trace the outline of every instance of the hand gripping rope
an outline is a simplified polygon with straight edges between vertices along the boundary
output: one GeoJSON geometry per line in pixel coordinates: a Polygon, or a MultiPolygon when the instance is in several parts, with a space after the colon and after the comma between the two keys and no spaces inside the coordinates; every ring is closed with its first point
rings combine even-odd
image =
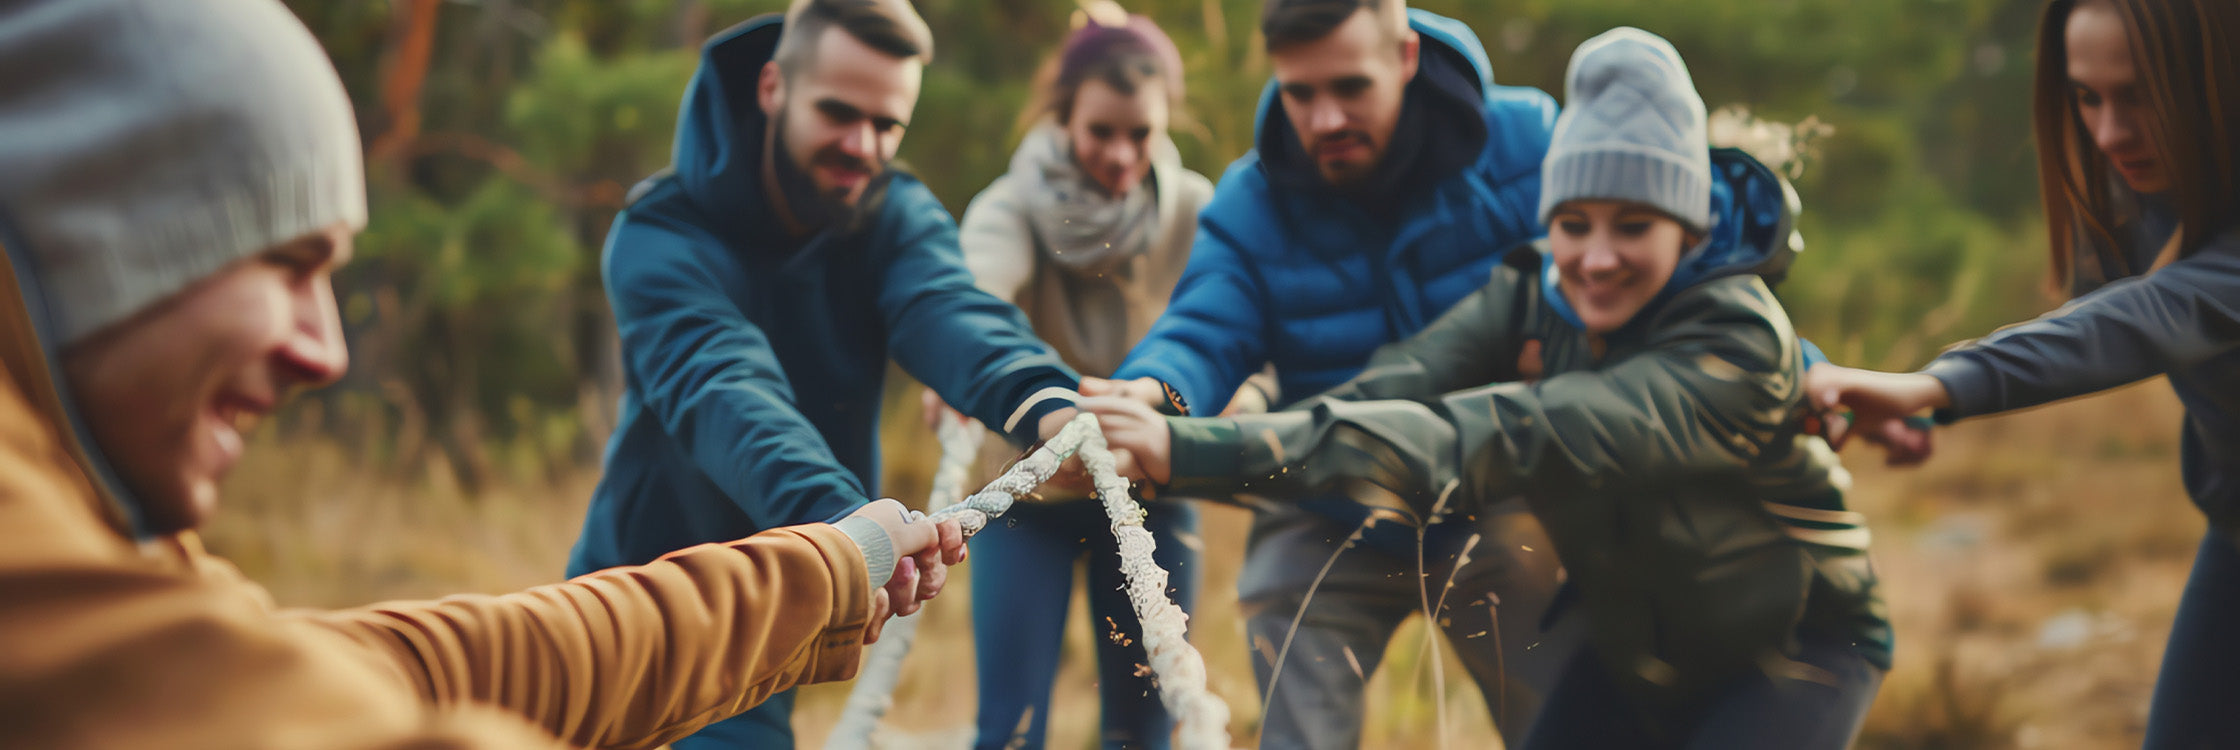
{"type": "MultiPolygon", "coordinates": [[[[1113,459],[1094,415],[1082,414],[1066,425],[1063,430],[980,491],[950,506],[983,433],[972,425],[945,421],[937,432],[944,453],[929,502],[932,520],[957,519],[968,538],[1008,510],[1014,501],[1048,481],[1068,458],[1078,455],[1091,476],[1118,543],[1130,601],[1143,627],[1142,637],[1163,703],[1177,719],[1177,744],[1186,750],[1230,748],[1227,705],[1207,690],[1204,660],[1186,640],[1187,615],[1167,597],[1168,572],[1153,562],[1154,539],[1142,526],[1145,512],[1129,495],[1129,481],[1118,476],[1113,459]]],[[[873,730],[890,706],[901,663],[916,632],[916,615],[892,621],[870,654],[826,746],[827,750],[870,748],[873,730]]]]}

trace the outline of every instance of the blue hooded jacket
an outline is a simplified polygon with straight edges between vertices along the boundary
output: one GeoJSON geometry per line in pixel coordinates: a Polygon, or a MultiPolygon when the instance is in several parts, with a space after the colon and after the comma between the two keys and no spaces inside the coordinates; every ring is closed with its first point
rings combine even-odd
{"type": "Polygon", "coordinates": [[[1394,211],[1381,212],[1302,174],[1310,172],[1272,80],[1259,103],[1255,149],[1228,168],[1200,219],[1198,239],[1168,308],[1114,375],[1120,379],[1150,377],[1170,385],[1197,413],[1216,414],[1246,378],[1272,361],[1286,401],[1312,396],[1355,375],[1378,346],[1408,337],[1484,284],[1500,252],[1543,233],[1536,218],[1541,167],[1558,110],[1552,98],[1538,89],[1495,85],[1483,47],[1465,24],[1412,8],[1409,22],[1422,38],[1419,73],[1407,90],[1410,106],[1441,107],[1447,119],[1429,127],[1467,131],[1443,153],[1423,153],[1423,162],[1450,162],[1436,183],[1399,185],[1394,211]],[[1483,130],[1452,127],[1456,111],[1483,130]]]}
{"type": "MultiPolygon", "coordinates": [[[[831,519],[876,496],[879,476],[878,424],[889,357],[960,410],[991,425],[1006,425],[1015,409],[1044,388],[1074,389],[1078,378],[1037,338],[1018,309],[977,289],[962,261],[953,219],[924,185],[906,174],[890,173],[864,195],[865,218],[854,230],[829,229],[799,241],[788,239],[765,198],[761,174],[766,118],[756,102],[756,76],[775,51],[782,19],[765,15],[711,39],[683,103],[670,171],[642,184],[608,236],[602,271],[622,342],[626,389],[601,480],[568,567],[571,576],[619,564],[638,564],[692,544],[736,539],[770,527],[831,519]]],[[[1069,403],[1048,399],[1018,418],[1015,439],[1031,440],[1038,418],[1069,403]]]]}

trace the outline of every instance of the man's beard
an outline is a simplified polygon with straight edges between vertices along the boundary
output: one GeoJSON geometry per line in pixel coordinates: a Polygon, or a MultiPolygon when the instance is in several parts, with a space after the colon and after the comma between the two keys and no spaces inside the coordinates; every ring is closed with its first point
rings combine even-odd
{"type": "Polygon", "coordinates": [[[836,227],[846,230],[857,227],[887,171],[885,163],[874,163],[853,157],[829,146],[810,157],[811,166],[831,166],[861,170],[869,174],[861,193],[852,203],[848,199],[846,187],[820,189],[809,173],[791,157],[784,133],[785,111],[781,110],[772,120],[773,131],[768,156],[772,161],[774,178],[786,204],[799,226],[814,230],[836,227]]]}

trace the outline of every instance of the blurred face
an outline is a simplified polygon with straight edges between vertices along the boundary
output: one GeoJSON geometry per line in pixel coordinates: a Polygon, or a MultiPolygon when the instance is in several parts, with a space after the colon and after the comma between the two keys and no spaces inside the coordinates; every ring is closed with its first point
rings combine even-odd
{"type": "Polygon", "coordinates": [[[1402,31],[1397,39],[1369,9],[1362,9],[1322,39],[1292,44],[1271,52],[1270,58],[1281,101],[1301,143],[1325,180],[1338,187],[1358,186],[1372,173],[1386,152],[1399,117],[1405,86],[1416,74],[1419,41],[1413,30],[1402,31]]]}
{"type": "Polygon", "coordinates": [[[2156,117],[2139,86],[2124,23],[2115,9],[2106,3],[2088,2],[2079,4],[2069,15],[2065,30],[2066,62],[2077,114],[2112,167],[2133,189],[2147,193],[2161,193],[2169,188],[2168,170],[2161,162],[2151,135],[2156,117]]]}
{"type": "Polygon", "coordinates": [[[1628,323],[1670,280],[1689,238],[1680,222],[1642,205],[1620,201],[1580,200],[1562,204],[1551,214],[1548,239],[1559,275],[1559,288],[1590,334],[1606,334],[1628,323]]]}
{"type": "Polygon", "coordinates": [[[759,105],[780,129],[782,155],[803,172],[818,198],[835,206],[852,207],[861,199],[869,182],[887,167],[897,151],[921,88],[922,64],[917,58],[896,58],[871,48],[839,28],[827,28],[815,44],[807,70],[785,73],[774,62],[765,66],[760,79],[759,105]]]}
{"type": "Polygon", "coordinates": [[[1152,135],[1165,132],[1170,114],[1163,83],[1149,79],[1136,86],[1134,95],[1124,95],[1103,79],[1091,79],[1080,84],[1065,125],[1075,161],[1110,195],[1121,198],[1142,184],[1150,172],[1152,135]]]}
{"type": "Polygon", "coordinates": [[[329,384],[344,372],[348,361],[330,281],[331,273],[349,259],[353,247],[347,226],[338,226],[235,262],[164,301],[65,349],[62,367],[95,442],[145,505],[151,521],[161,529],[193,529],[216,507],[218,482],[244,452],[243,434],[295,389],[329,384]]]}

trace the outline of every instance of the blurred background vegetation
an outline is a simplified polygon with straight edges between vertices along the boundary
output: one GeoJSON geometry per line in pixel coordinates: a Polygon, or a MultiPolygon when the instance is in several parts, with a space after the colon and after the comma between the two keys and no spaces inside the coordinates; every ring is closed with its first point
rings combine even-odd
{"type": "MultiPolygon", "coordinates": [[[[470,486],[482,486],[510,455],[540,464],[594,461],[620,382],[597,264],[602,239],[630,184],[666,164],[678,104],[703,39],[725,26],[784,6],[783,0],[290,0],[326,44],[355,98],[369,154],[374,218],[340,291],[358,363],[348,381],[296,415],[381,457],[415,463],[434,451],[470,486]]],[[[1832,125],[1798,178],[1809,250],[1782,291],[1802,329],[1844,363],[1912,366],[1936,344],[2042,308],[2036,195],[2027,119],[2030,42],[2038,0],[1424,0],[1416,5],[1468,21],[1485,43],[1499,81],[1561,93],[1561,73],[1576,43],[1616,24],[1635,24],[1670,37],[1686,57],[1709,107],[1740,106],[1768,120],[1832,125]]],[[[1031,71],[1068,28],[1069,0],[920,0],[939,43],[902,156],[955,212],[1006,167],[1031,71]]],[[[1129,9],[1157,18],[1184,50],[1192,118],[1175,135],[1189,166],[1214,177],[1249,146],[1255,104],[1268,72],[1257,34],[1258,0],[1136,0],[1129,9]]]]}
{"type": "MultiPolygon", "coordinates": [[[[557,579],[596,473],[621,384],[612,323],[598,275],[600,244],[630,185],[666,164],[679,100],[706,37],[753,15],[782,10],[784,0],[286,0],[324,42],[355,100],[367,149],[373,220],[337,286],[355,356],[349,378],[291,408],[236,474],[212,542],[292,604],[333,605],[470,590],[500,591],[557,579]]],[[[2048,308],[2028,113],[2032,37],[2041,0],[1422,0],[1411,4],[1467,21],[1487,46],[1498,81],[1561,93],[1561,74],[1575,44],[1616,24],[1642,26],[1675,42],[1710,108],[1737,107],[1769,122],[1824,124],[1797,174],[1807,250],[1780,291],[1800,329],[1842,363],[1897,368],[1919,364],[1941,345],[2048,308]]],[[[1905,475],[1857,465],[1899,626],[1899,659],[1862,744],[1875,747],[2135,746],[2155,660],[2201,523],[2176,484],[2176,411],[2165,392],[2149,387],[2080,405],[1947,431],[1939,466],[1905,475]]],[[[901,155],[954,212],[1005,168],[1032,70],[1066,32],[1072,0],[916,0],[937,35],[937,54],[901,155]]],[[[1124,6],[1158,19],[1184,51],[1191,116],[1174,134],[1189,166],[1213,177],[1245,150],[1267,67],[1256,30],[1260,0],[1132,0],[1124,6]]],[[[1429,746],[1439,706],[1474,748],[1492,742],[1473,687],[1450,667],[1444,693],[1432,694],[1419,630],[1405,630],[1373,689],[1370,746],[1429,746]]],[[[1234,510],[1209,509],[1205,603],[1195,631],[1245,739],[1252,737],[1257,705],[1229,591],[1244,522],[1234,510]]],[[[928,628],[943,656],[911,669],[895,719],[933,746],[963,746],[955,727],[971,713],[969,644],[961,584],[928,628]]],[[[887,493],[919,498],[933,459],[912,398],[889,398],[887,493]]],[[[1096,737],[1085,629],[1062,679],[1056,747],[1082,747],[1096,737]]],[[[844,686],[809,691],[800,714],[809,740],[836,710],[844,686]]],[[[916,387],[897,375],[890,396],[916,387]]]]}

